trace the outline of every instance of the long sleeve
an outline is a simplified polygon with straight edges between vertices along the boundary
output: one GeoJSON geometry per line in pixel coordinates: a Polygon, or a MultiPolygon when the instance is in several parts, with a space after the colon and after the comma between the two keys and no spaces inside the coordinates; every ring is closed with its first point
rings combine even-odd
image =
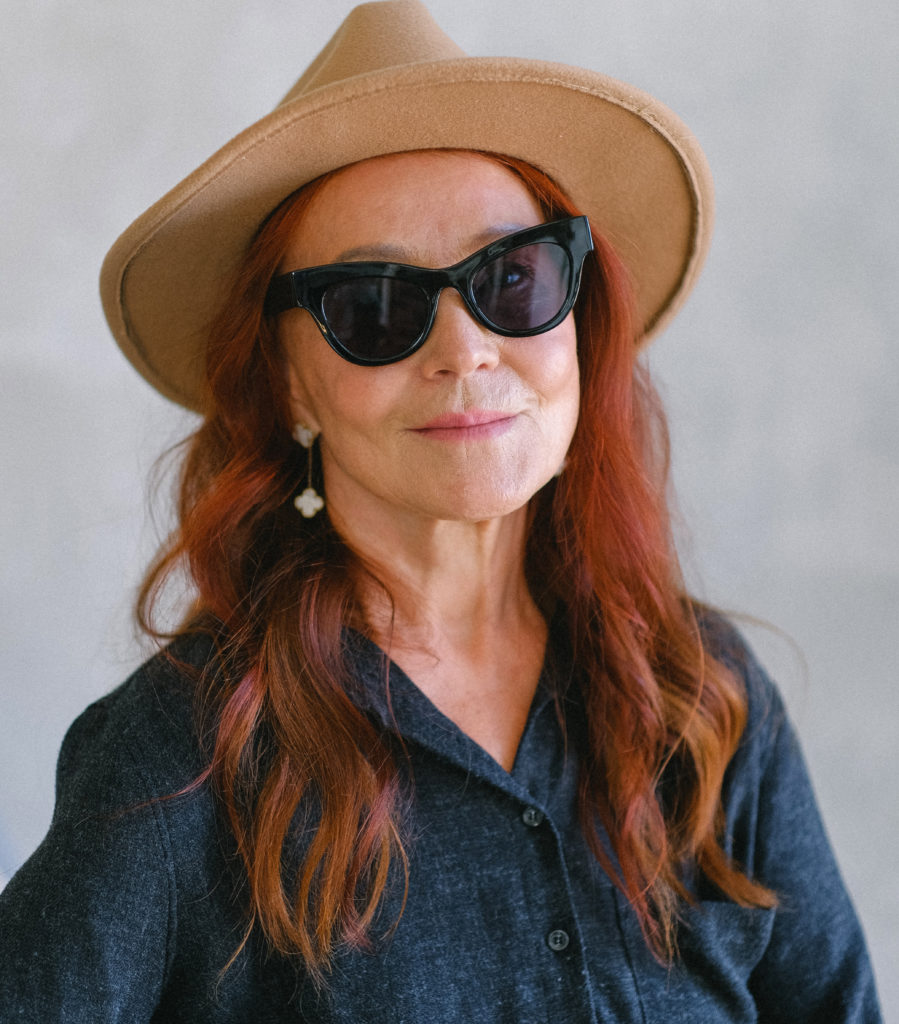
{"type": "Polygon", "coordinates": [[[749,989],[755,999],[760,1020],[774,1024],[874,1024],[881,1020],[870,962],[861,928],[841,877],[822,821],[800,746],[779,693],[751,653],[731,631],[723,656],[744,677],[749,703],[749,719],[743,740],[727,775],[724,798],[728,825],[726,844],[733,858],[778,895],[779,904],[773,912],[756,912],[770,919],[770,936],[749,979],[749,989]]]}
{"type": "Polygon", "coordinates": [[[107,713],[101,703],[86,711],[69,730],[59,758],[56,809],[48,836],[0,895],[0,1019],[7,1021],[138,1024],[150,1020],[163,988],[170,935],[173,924],[172,868],[159,806],[152,803],[137,806],[148,797],[148,786],[128,756],[127,743],[109,743],[107,713]]]}
{"type": "Polygon", "coordinates": [[[755,857],[755,871],[779,896],[780,904],[775,913],[770,942],[750,982],[763,1021],[797,1024],[808,1021],[824,1024],[871,1024],[881,1020],[870,963],[861,929],[840,874],[822,823],[798,741],[777,697],[772,697],[772,735],[759,786],[757,810],[758,847],[755,857]]]}
{"type": "Polygon", "coordinates": [[[211,639],[200,636],[182,639],[147,663],[119,688],[86,710],[67,733],[58,762],[56,810],[46,839],[0,895],[0,1021],[36,1024],[240,1024],[273,1024],[299,1019],[292,1003],[301,976],[292,960],[273,956],[256,931],[243,943],[247,925],[246,892],[234,843],[219,817],[209,787],[199,782],[207,761],[197,734],[194,707],[196,674],[212,657],[211,639]]]}

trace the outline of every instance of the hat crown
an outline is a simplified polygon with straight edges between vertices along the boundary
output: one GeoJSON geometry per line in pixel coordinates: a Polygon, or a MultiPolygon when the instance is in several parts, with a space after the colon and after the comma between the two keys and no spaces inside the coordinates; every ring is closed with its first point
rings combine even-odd
{"type": "Polygon", "coordinates": [[[350,12],[326,45],[281,102],[279,107],[318,89],[353,77],[394,67],[464,57],[466,53],[443,32],[420,0],[377,0],[356,7],[350,12]]]}
{"type": "Polygon", "coordinates": [[[192,409],[203,410],[209,398],[204,373],[209,325],[262,222],[288,196],[324,173],[383,154],[425,149],[471,149],[514,156],[549,174],[617,250],[635,284],[638,315],[647,335],[656,333],[672,316],[694,284],[710,240],[713,198],[709,171],[699,146],[677,117],[646,93],[591,70],[519,58],[468,57],[436,24],[420,0],[387,0],[363,4],[352,11],[279,106],[235,137],[135,221],[108,252],[101,274],[102,304],[114,336],[133,365],[163,394],[192,409]]]}

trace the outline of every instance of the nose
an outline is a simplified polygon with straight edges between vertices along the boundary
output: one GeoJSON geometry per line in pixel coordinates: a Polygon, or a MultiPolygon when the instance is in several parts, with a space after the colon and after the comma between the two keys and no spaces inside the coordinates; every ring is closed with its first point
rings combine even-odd
{"type": "Polygon", "coordinates": [[[430,333],[419,353],[422,372],[429,377],[450,375],[464,377],[478,370],[492,369],[500,361],[500,346],[505,339],[491,331],[473,318],[460,294],[450,287],[440,293],[436,316],[430,333]]]}

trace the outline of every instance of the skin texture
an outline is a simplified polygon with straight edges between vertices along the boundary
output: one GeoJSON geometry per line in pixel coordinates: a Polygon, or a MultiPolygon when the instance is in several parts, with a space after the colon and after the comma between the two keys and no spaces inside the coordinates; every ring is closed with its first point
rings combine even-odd
{"type": "MultiPolygon", "coordinates": [[[[376,587],[362,595],[366,612],[380,641],[434,703],[507,768],[511,767],[542,664],[546,627],[525,585],[523,563],[527,502],[561,467],[578,418],[579,388],[574,317],[536,338],[510,339],[494,334],[471,318],[457,292],[443,291],[434,326],[424,346],[406,360],[383,367],[359,367],[344,360],[329,347],[306,310],[291,310],[280,319],[296,419],[319,432],[328,513],[337,529],[386,584],[396,604],[391,632],[389,606],[376,587]]],[[[527,188],[506,168],[475,154],[426,152],[381,157],[345,168],[315,196],[286,254],[280,271],[355,259],[381,259],[432,267],[449,266],[496,238],[546,220],[527,188]]]]}

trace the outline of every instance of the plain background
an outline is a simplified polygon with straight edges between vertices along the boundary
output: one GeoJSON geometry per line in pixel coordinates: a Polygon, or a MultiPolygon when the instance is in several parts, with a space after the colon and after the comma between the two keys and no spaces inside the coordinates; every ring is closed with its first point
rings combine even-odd
{"type": "MultiPolygon", "coordinates": [[[[719,222],[705,274],[681,316],[653,347],[650,361],[670,412],[684,561],[699,595],[783,629],[749,629],[756,647],[781,683],[804,743],[829,831],[869,938],[887,1018],[899,1022],[899,775],[896,643],[899,632],[899,346],[899,9],[894,0],[703,2],[696,0],[588,0],[549,7],[544,0],[431,0],[435,18],[471,54],[539,57],[592,67],[651,91],[684,117],[707,151],[717,184],[719,222]]],[[[191,428],[191,418],[153,393],[117,353],[102,319],[95,282],[104,251],[131,220],[225,141],[276,104],[352,5],[350,0],[156,0],[152,3],[4,1],[2,13],[2,272],[0,632],[0,872],[9,876],[41,839],[52,810],[54,760],[66,726],[85,704],[117,684],[143,656],[129,618],[134,589],[165,522],[148,515],[147,476],[156,456],[191,428]]]]}

